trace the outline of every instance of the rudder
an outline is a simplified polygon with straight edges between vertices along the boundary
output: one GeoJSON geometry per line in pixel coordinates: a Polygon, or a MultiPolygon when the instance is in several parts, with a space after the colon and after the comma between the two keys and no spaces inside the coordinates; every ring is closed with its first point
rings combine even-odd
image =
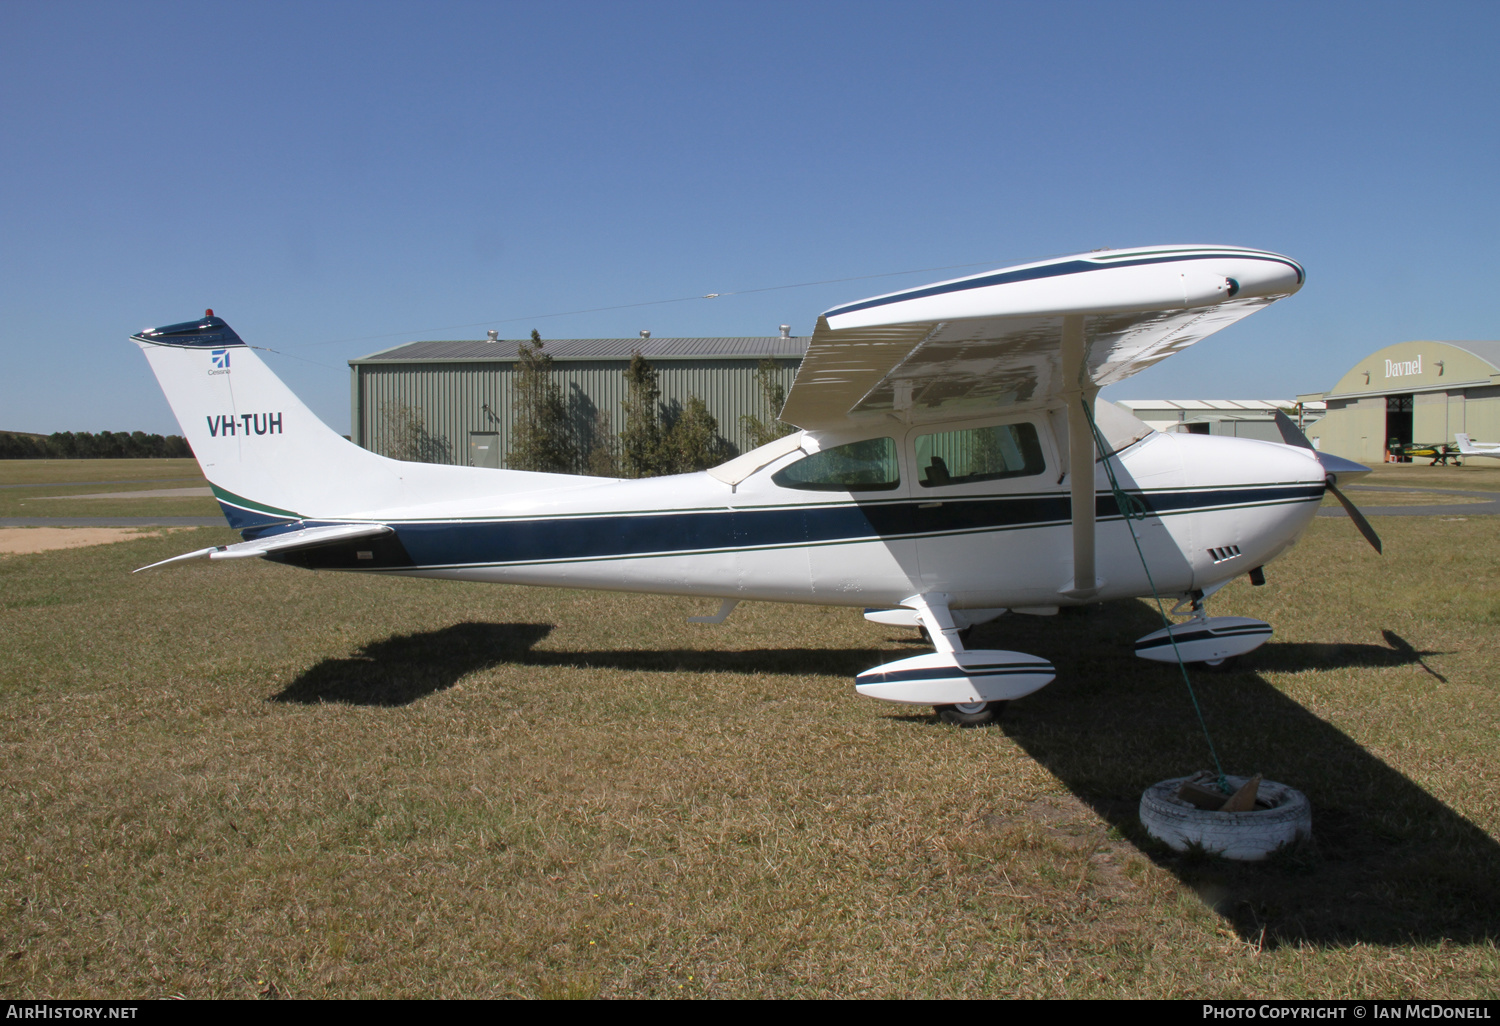
{"type": "Polygon", "coordinates": [[[358,519],[384,510],[574,484],[579,480],[568,476],[413,463],[389,459],[357,446],[319,420],[225,321],[208,311],[203,318],[141,332],[130,337],[140,346],[160,384],[182,430],[233,527],[250,531],[301,520],[358,519]]]}

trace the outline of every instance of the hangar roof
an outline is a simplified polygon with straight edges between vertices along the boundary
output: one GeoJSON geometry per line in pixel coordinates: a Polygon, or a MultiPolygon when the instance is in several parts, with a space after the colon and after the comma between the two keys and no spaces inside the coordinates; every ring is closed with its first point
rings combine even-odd
{"type": "Polygon", "coordinates": [[[1361,360],[1327,393],[1310,395],[1305,398],[1354,398],[1402,393],[1449,391],[1500,383],[1500,341],[1455,341],[1418,340],[1393,344],[1375,351],[1361,360]]]}
{"type": "MultiPolygon", "coordinates": [[[[640,338],[545,339],[543,352],[558,360],[629,360],[637,350],[648,359],[800,359],[806,354],[809,337],[762,337],[694,338],[640,338]]],[[[425,341],[408,343],[349,361],[350,365],[396,362],[433,362],[516,361],[522,339],[425,341]]]]}
{"type": "Polygon", "coordinates": [[[1441,343],[1472,353],[1489,363],[1500,374],[1500,341],[1458,341],[1441,343]]]}

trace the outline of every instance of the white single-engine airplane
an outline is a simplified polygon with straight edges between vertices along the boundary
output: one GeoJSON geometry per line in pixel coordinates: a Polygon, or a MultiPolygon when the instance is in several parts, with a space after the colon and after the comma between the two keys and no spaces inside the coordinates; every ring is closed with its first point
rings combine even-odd
{"type": "Polygon", "coordinates": [[[1500,459],[1500,443],[1475,443],[1470,436],[1464,433],[1457,433],[1455,437],[1461,454],[1466,457],[1488,457],[1500,459]]]}
{"type": "Polygon", "coordinates": [[[718,623],[743,599],[867,607],[871,620],[925,628],[936,651],[879,666],[857,676],[856,691],[890,701],[934,706],[950,722],[985,723],[1004,702],[1043,687],[1056,673],[1046,659],[1017,652],[966,650],[960,632],[1006,611],[1049,613],[1070,604],[1160,594],[1181,597],[1192,618],[1139,640],[1137,654],[1155,659],[1216,662],[1258,647],[1272,630],[1259,620],[1204,615],[1203,598],[1244,573],[1259,584],[1262,567],[1294,544],[1331,490],[1378,549],[1379,541],[1335,485],[1369,469],[1317,451],[1283,417],[1283,444],[1227,437],[1158,433],[1109,403],[1095,405],[1096,393],[1300,288],[1302,266],[1276,253],[1217,246],[1166,246],[1100,252],[1028,264],[848,303],[821,316],[780,418],[800,430],[700,474],[621,480],[395,461],[355,446],[317,420],[221,318],[210,316],[133,335],[145,354],[232,527],[246,540],[165,560],[261,558],[302,567],[518,584],[703,596],[722,599],[718,623]],[[1122,516],[1119,494],[1144,515],[1122,516]]]}

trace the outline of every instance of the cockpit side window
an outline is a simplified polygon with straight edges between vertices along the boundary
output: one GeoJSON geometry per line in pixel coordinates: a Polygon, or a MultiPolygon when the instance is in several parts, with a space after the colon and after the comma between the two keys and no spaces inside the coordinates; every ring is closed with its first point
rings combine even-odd
{"type": "Polygon", "coordinates": [[[923,487],[938,487],[1041,474],[1045,469],[1045,460],[1036,428],[1032,423],[1019,423],[918,436],[915,445],[919,482],[923,487]]]}
{"type": "Polygon", "coordinates": [[[773,475],[771,480],[778,486],[798,490],[854,492],[892,490],[900,485],[896,442],[891,437],[859,441],[820,451],[794,463],[773,475]]]}

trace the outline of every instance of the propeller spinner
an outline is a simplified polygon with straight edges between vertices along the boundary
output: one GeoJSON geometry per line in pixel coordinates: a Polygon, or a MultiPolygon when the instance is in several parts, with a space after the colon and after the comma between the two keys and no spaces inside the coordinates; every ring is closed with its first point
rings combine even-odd
{"type": "Polygon", "coordinates": [[[1358,530],[1377,552],[1383,553],[1381,540],[1367,520],[1348,497],[1337,486],[1338,475],[1353,476],[1369,473],[1369,468],[1338,456],[1318,452],[1303,433],[1285,414],[1278,410],[1275,414],[1275,423],[1285,443],[1310,450],[1323,467],[1326,475],[1326,487],[1340,503],[1358,530]]]}

